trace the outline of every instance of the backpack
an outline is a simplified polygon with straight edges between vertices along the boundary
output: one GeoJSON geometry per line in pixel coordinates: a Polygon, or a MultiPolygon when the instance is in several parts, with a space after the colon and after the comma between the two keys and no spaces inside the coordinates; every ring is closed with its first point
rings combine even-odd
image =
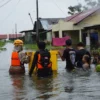
{"type": "Polygon", "coordinates": [[[69,55],[71,64],[74,66],[75,64],[76,52],[71,50],[70,52],[69,50],[69,55]]]}
{"type": "Polygon", "coordinates": [[[48,68],[51,62],[50,61],[50,52],[47,50],[43,50],[45,51],[39,51],[40,57],[39,63],[40,63],[43,68],[48,68]]]}

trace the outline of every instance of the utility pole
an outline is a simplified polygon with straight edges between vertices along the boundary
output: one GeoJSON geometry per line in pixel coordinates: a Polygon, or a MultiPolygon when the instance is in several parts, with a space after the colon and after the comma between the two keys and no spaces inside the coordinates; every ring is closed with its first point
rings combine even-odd
{"type": "Polygon", "coordinates": [[[38,44],[39,41],[39,20],[38,7],[38,0],[36,0],[36,13],[37,17],[36,26],[36,40],[38,44]]]}
{"type": "Polygon", "coordinates": [[[16,40],[17,38],[17,24],[15,24],[15,28],[16,40]]]}
{"type": "Polygon", "coordinates": [[[34,24],[30,13],[29,14],[30,18],[33,26],[34,28],[34,24]]]}

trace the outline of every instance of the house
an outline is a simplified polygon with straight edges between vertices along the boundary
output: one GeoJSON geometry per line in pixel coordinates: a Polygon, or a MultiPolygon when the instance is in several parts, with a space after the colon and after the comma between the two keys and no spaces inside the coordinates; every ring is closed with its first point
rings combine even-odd
{"type": "Polygon", "coordinates": [[[23,39],[25,43],[30,43],[30,44],[35,42],[36,40],[36,32],[35,32],[32,30],[26,30],[19,32],[23,35],[23,39]]]}
{"type": "Polygon", "coordinates": [[[9,37],[6,37],[10,39],[8,40],[14,40],[18,38],[18,39],[22,39],[23,37],[23,35],[18,33],[16,34],[10,34],[6,35],[9,37]]]}
{"type": "MultiPolygon", "coordinates": [[[[60,19],[64,20],[63,19],[65,18],[39,18],[39,23],[38,21],[39,26],[38,24],[39,28],[39,40],[45,40],[51,42],[52,40],[52,25],[53,25],[57,24],[60,19]]],[[[36,42],[36,23],[37,23],[35,20],[34,26],[32,30],[25,30],[20,32],[20,33],[24,33],[25,35],[25,37],[24,38],[26,43],[31,43],[36,42]]]]}
{"type": "Polygon", "coordinates": [[[94,33],[95,38],[96,36],[95,41],[98,40],[99,43],[100,41],[100,39],[97,39],[97,37],[100,38],[100,9],[99,7],[95,7],[97,8],[90,9],[86,11],[70,16],[66,18],[64,19],[66,20],[61,20],[57,23],[59,24],[53,25],[52,30],[53,37],[60,37],[69,36],[71,37],[73,41],[73,45],[76,45],[79,41],[83,41],[88,45],[90,45],[90,42],[93,43],[95,42],[89,41],[92,35],[92,38],[94,33]],[[98,35],[96,38],[97,33],[98,35]]]}
{"type": "Polygon", "coordinates": [[[0,34],[0,40],[6,40],[7,39],[7,35],[5,34],[0,34]]]}
{"type": "Polygon", "coordinates": [[[13,40],[18,38],[21,39],[23,37],[22,34],[0,34],[0,40],[8,40],[6,39],[13,40]]]}

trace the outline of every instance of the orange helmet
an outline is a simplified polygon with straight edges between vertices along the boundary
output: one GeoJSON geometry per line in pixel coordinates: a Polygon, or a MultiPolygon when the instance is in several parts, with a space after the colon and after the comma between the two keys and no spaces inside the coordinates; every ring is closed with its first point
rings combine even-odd
{"type": "Polygon", "coordinates": [[[14,40],[14,45],[17,46],[21,45],[22,46],[23,45],[23,41],[19,39],[15,39],[17,40],[14,40]]]}

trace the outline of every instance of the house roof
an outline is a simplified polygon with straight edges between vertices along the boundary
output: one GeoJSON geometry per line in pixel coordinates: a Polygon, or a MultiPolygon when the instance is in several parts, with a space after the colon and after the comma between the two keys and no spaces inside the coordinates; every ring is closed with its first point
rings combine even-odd
{"type": "Polygon", "coordinates": [[[92,25],[94,26],[90,26],[84,27],[85,30],[92,29],[90,28],[95,29],[100,29],[100,25],[92,25]]]}
{"type": "Polygon", "coordinates": [[[7,37],[8,35],[10,39],[18,37],[17,38],[23,37],[22,34],[0,34],[0,39],[7,39],[7,37]]]}
{"type": "MultiPolygon", "coordinates": [[[[52,25],[57,24],[59,20],[65,20],[65,18],[39,18],[39,23],[38,21],[39,27],[39,31],[43,33],[47,31],[53,30],[52,29],[52,25]]],[[[35,20],[33,30],[25,30],[20,32],[20,33],[27,32],[36,32],[36,24],[37,24],[35,20]]]]}
{"type": "Polygon", "coordinates": [[[34,31],[32,30],[24,30],[19,33],[21,33],[32,32],[34,31]]]}
{"type": "Polygon", "coordinates": [[[89,16],[98,11],[99,9],[100,11],[100,7],[95,7],[97,8],[93,8],[83,12],[70,16],[65,19],[65,21],[68,21],[66,22],[70,21],[74,22],[75,25],[79,23],[89,16]]]}
{"type": "Polygon", "coordinates": [[[9,34],[9,37],[10,39],[23,37],[22,34],[9,34]]]}
{"type": "MultiPolygon", "coordinates": [[[[57,24],[59,20],[64,20],[66,18],[39,18],[39,29],[50,30],[52,29],[52,25],[57,24]]],[[[35,24],[36,24],[36,23],[35,22],[35,24]]],[[[35,28],[36,28],[36,27],[35,26],[35,28]]]]}
{"type": "Polygon", "coordinates": [[[66,18],[40,18],[41,21],[47,21],[49,25],[57,24],[59,20],[64,20],[66,18]]]}
{"type": "Polygon", "coordinates": [[[5,34],[0,34],[0,39],[6,39],[7,37],[7,35],[5,34]]]}

